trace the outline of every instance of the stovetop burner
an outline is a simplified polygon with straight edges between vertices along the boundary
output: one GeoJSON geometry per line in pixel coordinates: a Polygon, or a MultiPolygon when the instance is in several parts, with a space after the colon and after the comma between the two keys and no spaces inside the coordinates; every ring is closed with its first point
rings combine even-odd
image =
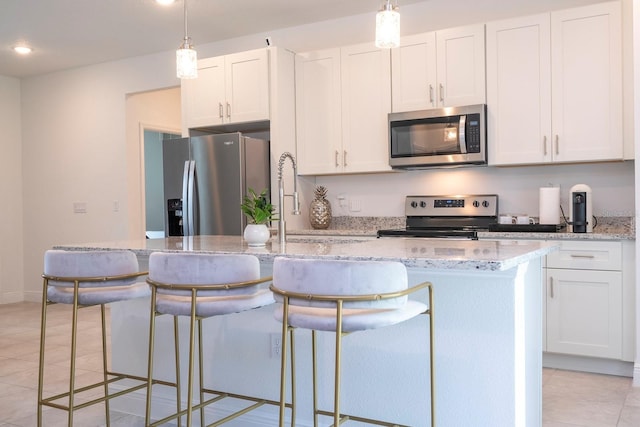
{"type": "Polygon", "coordinates": [[[451,196],[407,196],[405,202],[406,224],[405,229],[385,230],[378,230],[377,237],[408,237],[477,239],[477,231],[488,231],[490,226],[497,223],[498,207],[498,195],[453,195],[451,196]]]}

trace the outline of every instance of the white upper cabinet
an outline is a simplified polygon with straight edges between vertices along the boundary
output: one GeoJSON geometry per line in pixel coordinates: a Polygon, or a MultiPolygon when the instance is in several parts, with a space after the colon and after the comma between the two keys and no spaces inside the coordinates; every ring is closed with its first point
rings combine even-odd
{"type": "Polygon", "coordinates": [[[342,148],[341,135],[341,98],[340,75],[340,48],[320,51],[296,55],[296,108],[298,171],[302,174],[324,174],[338,172],[340,165],[336,152],[341,152],[342,148]]]}
{"type": "Polygon", "coordinates": [[[551,129],[551,78],[550,55],[550,20],[549,13],[487,24],[487,87],[489,159],[489,164],[541,163],[551,159],[550,141],[551,129]]]}
{"type": "Polygon", "coordinates": [[[198,79],[182,80],[183,100],[183,119],[189,128],[213,126],[223,124],[269,120],[269,62],[267,49],[258,49],[219,57],[208,58],[198,61],[198,79]]]}
{"type": "Polygon", "coordinates": [[[396,112],[429,109],[437,107],[436,48],[436,32],[402,37],[400,47],[392,49],[392,110],[396,112]]]}
{"type": "Polygon", "coordinates": [[[622,60],[621,11],[619,2],[611,2],[558,12],[551,15],[552,52],[552,117],[555,161],[581,161],[623,159],[622,112],[622,60]]]}
{"type": "Polygon", "coordinates": [[[372,43],[341,48],[342,121],[342,165],[344,172],[359,172],[389,171],[388,124],[388,115],[391,110],[391,91],[390,54],[389,50],[376,48],[372,43]]]}
{"type": "Polygon", "coordinates": [[[448,107],[478,104],[484,104],[486,99],[485,66],[485,28],[484,24],[475,25],[444,30],[436,32],[437,46],[438,103],[442,107],[448,107]]]}
{"type": "Polygon", "coordinates": [[[620,3],[612,2],[487,24],[487,89],[489,165],[502,165],[617,160],[623,157],[621,29],[620,3]]]}
{"type": "Polygon", "coordinates": [[[392,50],[392,78],[393,108],[394,112],[477,104],[485,104],[485,41],[484,24],[479,24],[401,38],[401,47],[392,50]]]}
{"type": "Polygon", "coordinates": [[[390,171],[388,150],[387,117],[391,107],[390,55],[388,50],[375,48],[372,43],[300,54],[296,58],[296,108],[298,173],[311,175],[390,171]]]}

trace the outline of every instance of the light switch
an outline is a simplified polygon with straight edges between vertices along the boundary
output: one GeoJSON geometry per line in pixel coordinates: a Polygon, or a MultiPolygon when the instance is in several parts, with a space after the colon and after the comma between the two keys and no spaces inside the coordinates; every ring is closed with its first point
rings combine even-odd
{"type": "Polygon", "coordinates": [[[73,209],[74,213],[87,213],[87,203],[85,202],[74,202],[73,205],[73,209]]]}
{"type": "Polygon", "coordinates": [[[351,199],[349,202],[349,207],[351,212],[357,212],[361,211],[361,201],[357,199],[351,199]]]}

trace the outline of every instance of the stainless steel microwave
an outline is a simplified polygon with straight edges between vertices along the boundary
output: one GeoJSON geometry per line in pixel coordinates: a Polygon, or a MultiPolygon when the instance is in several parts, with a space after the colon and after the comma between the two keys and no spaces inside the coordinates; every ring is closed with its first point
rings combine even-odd
{"type": "Polygon", "coordinates": [[[414,169],[441,166],[487,165],[486,135],[486,104],[397,113],[390,113],[388,117],[390,149],[390,164],[391,168],[414,169]]]}

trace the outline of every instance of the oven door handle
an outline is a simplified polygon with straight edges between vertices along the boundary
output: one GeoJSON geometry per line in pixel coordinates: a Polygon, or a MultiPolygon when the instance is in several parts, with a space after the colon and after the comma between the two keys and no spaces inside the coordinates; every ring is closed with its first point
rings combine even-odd
{"type": "Polygon", "coordinates": [[[458,133],[460,152],[461,154],[465,154],[467,153],[466,130],[466,115],[461,115],[460,117],[459,124],[458,133]]]}

